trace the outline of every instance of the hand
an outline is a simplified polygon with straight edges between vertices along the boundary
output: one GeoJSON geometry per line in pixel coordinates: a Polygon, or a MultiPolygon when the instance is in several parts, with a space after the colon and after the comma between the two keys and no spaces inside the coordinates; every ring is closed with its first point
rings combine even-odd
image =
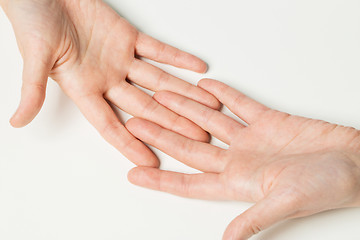
{"type": "Polygon", "coordinates": [[[154,97],[158,102],[193,121],[216,137],[229,145],[229,149],[225,150],[206,143],[193,141],[145,120],[135,118],[128,121],[126,126],[135,136],[188,165],[205,173],[190,175],[142,167],[135,168],[128,173],[129,180],[134,184],[186,197],[216,200],[232,200],[256,202],[256,204],[234,220],[227,228],[223,240],[240,240],[247,239],[258,232],[282,220],[305,216],[331,209],[356,206],[360,206],[360,132],[355,129],[336,125],[317,120],[294,116],[267,108],[224,84],[214,80],[201,80],[199,86],[213,94],[241,119],[246,122],[246,126],[219,112],[174,93],[166,92],[156,93],[154,97]]]}
{"type": "Polygon", "coordinates": [[[135,54],[178,67],[184,68],[202,73],[206,71],[206,64],[198,58],[160,42],[138,31],[101,0],[2,0],[0,3],[11,21],[14,28],[19,48],[24,60],[22,97],[19,108],[12,118],[10,123],[15,127],[21,127],[31,122],[40,110],[44,100],[47,80],[49,76],[57,82],[63,90],[78,106],[87,119],[102,134],[104,138],[118,149],[128,158],[137,164],[149,166],[158,166],[158,160],[148,148],[132,136],[119,121],[107,101],[111,102],[121,109],[133,115],[157,122],[163,126],[191,138],[203,141],[208,140],[208,135],[196,125],[161,106],[148,95],[126,81],[129,80],[150,90],[170,90],[194,99],[204,104],[215,108],[219,107],[218,101],[205,91],[168,74],[153,66],[139,59],[135,58],[135,54]]]}

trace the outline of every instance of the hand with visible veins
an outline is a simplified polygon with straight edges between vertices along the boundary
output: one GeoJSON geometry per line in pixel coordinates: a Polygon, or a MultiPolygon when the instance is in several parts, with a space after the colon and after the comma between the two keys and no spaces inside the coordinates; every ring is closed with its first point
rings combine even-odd
{"type": "Polygon", "coordinates": [[[220,112],[172,92],[158,92],[153,96],[158,102],[179,114],[188,118],[216,137],[229,145],[227,150],[205,143],[192,140],[143,119],[135,118],[128,121],[125,125],[133,135],[186,164],[203,172],[199,174],[185,174],[144,167],[137,167],[130,171],[128,177],[133,184],[185,197],[213,200],[233,200],[255,202],[253,206],[231,222],[224,235],[223,240],[244,240],[282,220],[306,216],[331,209],[360,206],[360,131],[353,128],[340,126],[321,121],[291,115],[270,109],[220,82],[206,79],[199,82],[198,86],[213,94],[235,114],[247,124],[246,126],[220,112]]]}
{"type": "Polygon", "coordinates": [[[81,111],[93,126],[99,131],[104,138],[134,163],[147,166],[158,166],[158,160],[148,148],[130,134],[119,121],[107,101],[111,102],[127,113],[156,122],[165,127],[191,138],[202,141],[208,141],[208,134],[188,120],[170,111],[156,102],[151,97],[128,82],[128,80],[153,91],[164,90],[170,90],[191,98],[216,109],[220,106],[217,100],[205,91],[173,76],[134,56],[138,55],[160,62],[202,73],[206,71],[206,64],[196,57],[160,42],[138,31],[101,0],[1,0],[0,3],[13,25],[19,48],[24,60],[22,96],[19,108],[10,121],[14,127],[23,127],[33,120],[40,110],[44,101],[47,81],[49,76],[57,82],[63,90],[77,105],[81,111]]]}

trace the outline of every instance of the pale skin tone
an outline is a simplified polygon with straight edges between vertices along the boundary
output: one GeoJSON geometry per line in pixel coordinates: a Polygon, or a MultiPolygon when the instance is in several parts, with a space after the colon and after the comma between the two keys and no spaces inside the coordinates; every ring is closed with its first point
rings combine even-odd
{"type": "Polygon", "coordinates": [[[191,120],[216,137],[229,145],[227,150],[206,143],[195,141],[168,130],[156,124],[140,118],[135,118],[128,121],[126,126],[135,136],[184,163],[203,172],[199,174],[186,174],[145,167],[137,167],[130,171],[128,177],[131,182],[137,185],[185,197],[213,200],[231,200],[255,202],[253,206],[232,221],[224,233],[223,240],[244,240],[265,229],[283,220],[306,216],[332,209],[360,206],[360,131],[353,128],[340,126],[322,121],[295,116],[273,110],[249,98],[237,91],[218,81],[206,79],[199,82],[199,86],[215,96],[245,123],[245,125],[219,112],[178,94],[164,91],[156,93],[154,97],[158,102],[179,114],[191,120]]]}
{"type": "Polygon", "coordinates": [[[154,154],[142,143],[131,135],[121,123],[110,106],[110,102],[129,114],[156,122],[164,127],[196,140],[207,141],[209,137],[207,133],[191,122],[160,105],[145,93],[128,82],[130,81],[143,87],[154,91],[163,90],[170,90],[191,98],[213,108],[219,108],[219,102],[211,95],[199,88],[168,74],[136,57],[140,56],[164,63],[202,73],[206,71],[207,66],[204,62],[196,57],[156,40],[137,30],[101,0],[1,0],[0,4],[9,18],[13,26],[20,51],[24,60],[23,83],[20,106],[9,122],[15,127],[22,127],[31,122],[40,110],[44,101],[47,81],[49,76],[56,81],[67,95],[75,102],[83,114],[105,139],[137,165],[158,167],[158,161],[154,154]]]}
{"type": "Polygon", "coordinates": [[[246,239],[282,220],[309,215],[326,210],[360,205],[360,134],[357,130],[320,121],[293,116],[269,109],[221,83],[211,80],[200,81],[200,89],[172,76],[135,57],[137,55],[197,72],[206,72],[206,64],[196,57],[164,44],[138,31],[100,0],[0,0],[0,4],[13,24],[19,47],[24,60],[23,83],[21,103],[10,123],[15,127],[21,127],[30,123],[40,110],[44,100],[47,78],[51,77],[78,106],[85,116],[107,140],[133,162],[143,166],[133,169],[129,174],[129,180],[138,185],[187,197],[215,200],[232,200],[256,202],[254,206],[238,217],[230,224],[224,235],[225,240],[239,240],[246,239]],[[202,174],[189,175],[156,169],[159,163],[151,151],[124,128],[112,110],[108,102],[131,114],[141,118],[132,119],[126,125],[132,134],[192,167],[201,170],[202,174]],[[208,93],[213,94],[245,122],[246,126],[214,110],[219,107],[218,100],[208,93]],[[229,145],[229,149],[225,150],[202,142],[208,140],[208,135],[195,123],[229,145]],[[127,82],[132,82],[154,91],[168,90],[173,92],[158,92],[153,99],[127,82]]]}

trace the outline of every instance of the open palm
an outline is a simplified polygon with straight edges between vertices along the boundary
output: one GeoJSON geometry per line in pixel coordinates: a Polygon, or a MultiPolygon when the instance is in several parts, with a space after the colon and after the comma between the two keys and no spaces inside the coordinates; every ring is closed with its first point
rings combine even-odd
{"type": "Polygon", "coordinates": [[[241,119],[248,124],[244,125],[221,113],[177,94],[169,92],[157,92],[154,97],[160,103],[194,122],[230,146],[227,150],[205,143],[195,141],[165,129],[155,124],[142,119],[131,119],[125,126],[138,138],[156,147],[188,165],[205,173],[191,175],[141,167],[133,169],[129,174],[129,180],[138,185],[186,197],[216,200],[234,200],[256,202],[254,206],[238,217],[230,224],[224,236],[225,240],[234,239],[238,240],[247,239],[256,233],[284,219],[305,216],[330,209],[360,205],[360,131],[351,128],[291,115],[270,109],[220,82],[213,80],[201,80],[199,86],[213,94],[241,119]]]}
{"type": "Polygon", "coordinates": [[[138,164],[153,166],[158,164],[155,157],[148,148],[130,134],[120,123],[107,101],[109,101],[130,114],[154,121],[185,136],[204,141],[208,139],[208,135],[194,124],[161,106],[148,95],[126,81],[129,80],[150,90],[170,90],[191,98],[214,108],[219,106],[217,100],[203,90],[168,74],[153,66],[135,57],[135,55],[143,56],[156,61],[199,72],[206,72],[206,64],[198,58],[162,43],[138,31],[101,0],[26,0],[8,1],[4,0],[2,5],[13,25],[20,50],[24,59],[24,64],[22,98],[19,108],[11,120],[12,126],[21,127],[29,123],[41,109],[45,96],[46,83],[49,76],[55,80],[69,97],[76,103],[85,116],[107,140],[122,152],[129,159],[138,164]]]}

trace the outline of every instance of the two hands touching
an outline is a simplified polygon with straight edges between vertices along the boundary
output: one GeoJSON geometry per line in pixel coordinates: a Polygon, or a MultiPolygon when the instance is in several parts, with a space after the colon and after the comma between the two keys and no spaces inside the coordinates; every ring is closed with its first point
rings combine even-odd
{"type": "Polygon", "coordinates": [[[25,126],[38,114],[45,97],[46,82],[49,76],[56,81],[68,96],[74,101],[85,116],[104,138],[138,166],[129,172],[129,180],[134,184],[186,197],[214,200],[232,200],[256,202],[256,204],[233,221],[224,234],[224,240],[238,240],[247,239],[258,232],[282,220],[305,216],[330,209],[360,206],[360,131],[320,121],[293,116],[267,108],[224,84],[214,80],[201,80],[197,88],[141,60],[139,56],[198,72],[206,72],[206,64],[196,57],[160,42],[138,31],[101,0],[0,0],[1,5],[12,22],[24,63],[22,96],[19,108],[11,120],[11,124],[16,127],[25,126]],[[156,147],[182,162],[204,173],[191,175],[160,170],[158,159],[140,140],[156,147]],[[116,116],[108,102],[135,116],[123,126],[116,116]],[[229,145],[227,150],[208,144],[208,135],[205,130],[229,145]],[[219,101],[223,103],[247,125],[241,123],[219,112],[219,101]],[[153,98],[135,87],[131,82],[157,92],[153,98]]]}

